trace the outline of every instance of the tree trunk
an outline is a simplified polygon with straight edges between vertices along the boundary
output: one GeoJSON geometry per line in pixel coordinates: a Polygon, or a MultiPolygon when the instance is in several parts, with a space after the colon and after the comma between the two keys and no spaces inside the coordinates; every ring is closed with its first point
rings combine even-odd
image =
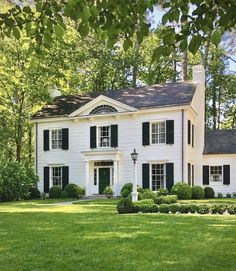
{"type": "Polygon", "coordinates": [[[139,52],[140,46],[137,40],[138,39],[136,39],[134,51],[134,60],[133,65],[132,80],[132,85],[134,88],[137,87],[137,80],[138,70],[138,66],[139,52]]]}
{"type": "Polygon", "coordinates": [[[187,81],[188,79],[188,53],[187,48],[184,52],[183,56],[182,67],[182,75],[183,81],[187,81]]]}
{"type": "Polygon", "coordinates": [[[217,89],[213,88],[212,101],[212,111],[213,125],[213,129],[216,130],[217,126],[217,115],[216,100],[216,90],[217,89]]]}

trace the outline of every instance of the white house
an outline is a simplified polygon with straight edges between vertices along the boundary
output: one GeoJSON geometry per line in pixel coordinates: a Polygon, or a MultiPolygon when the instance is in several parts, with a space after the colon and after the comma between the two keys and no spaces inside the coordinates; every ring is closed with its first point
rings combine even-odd
{"type": "Polygon", "coordinates": [[[139,154],[137,165],[138,184],[144,188],[150,188],[155,191],[164,186],[170,190],[174,183],[181,181],[194,185],[211,186],[218,192],[226,193],[231,192],[236,192],[236,130],[205,132],[204,118],[205,106],[205,75],[203,65],[193,66],[193,81],[141,87],[80,96],[62,96],[55,98],[53,104],[45,106],[32,117],[35,127],[35,168],[40,180],[38,186],[39,190],[47,193],[51,186],[56,185],[63,187],[68,183],[74,183],[86,187],[87,195],[102,193],[106,186],[111,185],[118,196],[121,188],[126,182],[133,182],[133,164],[130,154],[135,148],[139,154]]]}

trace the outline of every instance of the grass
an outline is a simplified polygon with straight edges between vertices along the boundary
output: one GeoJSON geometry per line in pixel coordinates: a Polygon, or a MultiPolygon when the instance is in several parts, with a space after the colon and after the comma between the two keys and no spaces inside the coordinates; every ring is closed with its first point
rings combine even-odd
{"type": "Polygon", "coordinates": [[[180,203],[197,204],[236,204],[236,198],[215,198],[211,199],[203,199],[197,200],[191,199],[193,200],[179,200],[180,203]]]}
{"type": "Polygon", "coordinates": [[[7,271],[50,270],[71,270],[97,270],[138,270],[187,271],[191,270],[198,271],[216,270],[227,271],[235,270],[236,262],[236,216],[204,215],[178,215],[140,214],[118,215],[115,208],[116,200],[99,200],[95,201],[80,201],[76,204],[65,206],[58,206],[40,205],[35,201],[8,203],[0,203],[0,262],[1,270],[7,271]]]}

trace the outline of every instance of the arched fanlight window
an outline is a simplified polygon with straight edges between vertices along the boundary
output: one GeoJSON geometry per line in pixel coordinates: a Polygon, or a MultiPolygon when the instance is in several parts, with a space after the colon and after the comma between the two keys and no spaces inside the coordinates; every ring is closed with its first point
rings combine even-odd
{"type": "Polygon", "coordinates": [[[117,112],[117,111],[118,110],[113,107],[109,105],[102,105],[95,107],[90,113],[90,115],[97,114],[104,114],[108,113],[117,112]]]}

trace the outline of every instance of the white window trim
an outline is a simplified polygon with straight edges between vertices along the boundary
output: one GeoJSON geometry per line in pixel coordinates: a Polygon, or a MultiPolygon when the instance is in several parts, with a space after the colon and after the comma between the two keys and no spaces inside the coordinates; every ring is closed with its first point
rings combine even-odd
{"type": "Polygon", "coordinates": [[[156,120],[150,121],[150,125],[149,129],[150,137],[149,141],[150,145],[156,145],[160,146],[162,145],[166,145],[166,119],[159,119],[161,120],[156,120]],[[163,143],[152,143],[152,124],[158,123],[162,123],[164,122],[165,124],[165,142],[163,143]]]}
{"type": "MultiPolygon", "coordinates": [[[[52,146],[52,131],[59,130],[63,131],[62,130],[62,128],[60,127],[56,128],[52,128],[48,131],[50,131],[49,140],[50,141],[49,144],[50,150],[54,151],[58,151],[62,150],[62,146],[61,148],[53,149],[52,146]]],[[[63,141],[63,138],[62,139],[63,141]]]]}
{"type": "Polygon", "coordinates": [[[99,149],[110,149],[111,147],[111,124],[105,124],[101,125],[97,125],[96,128],[97,126],[96,131],[96,145],[98,146],[95,146],[99,149]],[[109,127],[109,146],[100,146],[100,145],[99,142],[100,144],[99,129],[102,127],[109,127]]]}
{"type": "Polygon", "coordinates": [[[166,163],[160,162],[156,161],[158,162],[153,162],[149,163],[149,186],[150,190],[155,191],[153,192],[157,192],[158,190],[156,191],[152,190],[152,165],[157,164],[165,165],[164,166],[164,184],[163,188],[166,189],[166,163]]]}
{"type": "Polygon", "coordinates": [[[209,168],[209,184],[213,186],[219,186],[223,185],[223,165],[210,165],[209,168]],[[222,179],[221,177],[221,181],[212,181],[211,178],[211,174],[212,176],[211,171],[211,167],[221,167],[221,173],[222,171],[221,175],[222,179]]]}

